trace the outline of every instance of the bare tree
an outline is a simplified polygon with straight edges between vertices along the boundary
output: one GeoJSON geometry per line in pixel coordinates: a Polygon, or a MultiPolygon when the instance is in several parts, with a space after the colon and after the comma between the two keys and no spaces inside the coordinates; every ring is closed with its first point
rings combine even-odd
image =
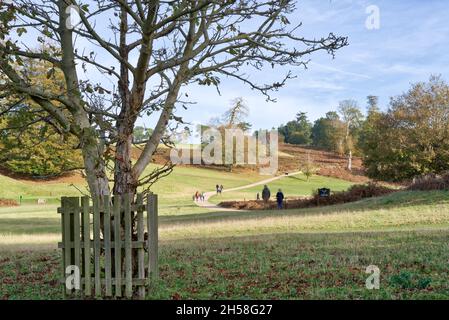
{"type": "Polygon", "coordinates": [[[289,72],[275,83],[261,84],[247,76],[250,69],[261,70],[267,66],[305,66],[311,54],[317,51],[326,51],[331,54],[347,44],[347,39],[333,34],[318,39],[307,39],[297,34],[301,25],[291,27],[287,17],[295,10],[295,2],[288,0],[178,0],[174,1],[150,0],[17,0],[9,4],[0,4],[2,13],[0,23],[0,70],[6,80],[0,83],[0,96],[13,92],[20,97],[30,98],[42,108],[62,132],[69,132],[79,139],[89,188],[93,197],[111,194],[106,167],[109,162],[106,155],[111,155],[114,166],[113,194],[135,193],[139,184],[148,183],[167,172],[167,167],[146,177],[141,177],[171,123],[183,121],[176,114],[176,107],[182,105],[182,89],[192,83],[219,86],[221,77],[229,77],[242,82],[271,99],[270,92],[283,86],[293,75],[289,72]],[[51,77],[54,69],[62,70],[65,80],[64,94],[51,94],[32,85],[21,67],[21,61],[25,58],[47,61],[52,65],[47,75],[51,77]],[[158,113],[158,120],[137,161],[133,164],[131,160],[134,127],[138,117],[158,113]],[[72,5],[79,9],[80,24],[72,28],[69,22],[73,14],[72,5]],[[94,72],[101,76],[101,83],[94,83],[94,72]]]}
{"type": "Polygon", "coordinates": [[[344,100],[339,103],[338,110],[342,117],[343,122],[345,126],[345,149],[348,155],[347,156],[348,158],[347,169],[352,172],[352,161],[354,145],[354,136],[353,132],[360,127],[363,116],[357,103],[355,100],[344,100]]]}
{"type": "Polygon", "coordinates": [[[249,108],[246,103],[242,97],[234,98],[231,102],[231,107],[224,113],[223,118],[223,119],[225,126],[229,127],[233,127],[237,126],[245,121],[249,114],[249,108]]]}

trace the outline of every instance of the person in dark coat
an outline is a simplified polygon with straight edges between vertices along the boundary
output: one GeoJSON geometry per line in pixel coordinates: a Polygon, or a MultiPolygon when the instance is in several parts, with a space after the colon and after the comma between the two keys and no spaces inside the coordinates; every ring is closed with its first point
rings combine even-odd
{"type": "Polygon", "coordinates": [[[283,194],[281,189],[279,189],[276,195],[277,205],[278,205],[278,209],[282,209],[283,208],[284,194],[283,194]]]}
{"type": "Polygon", "coordinates": [[[267,204],[271,196],[271,193],[267,185],[265,185],[262,192],[262,199],[264,200],[265,204],[267,204]]]}

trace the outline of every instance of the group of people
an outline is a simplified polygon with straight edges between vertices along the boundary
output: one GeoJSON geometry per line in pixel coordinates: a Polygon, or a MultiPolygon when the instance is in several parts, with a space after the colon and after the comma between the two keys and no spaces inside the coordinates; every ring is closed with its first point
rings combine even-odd
{"type": "MultiPolygon", "coordinates": [[[[285,197],[281,189],[278,189],[278,191],[276,194],[276,200],[278,209],[283,209],[284,201],[285,197]]],[[[262,191],[262,198],[265,204],[266,206],[271,197],[271,192],[267,185],[264,185],[264,187],[262,191]]],[[[205,200],[205,193],[203,192],[196,191],[196,192],[193,196],[193,200],[197,202],[201,201],[202,202],[206,201],[205,200]]],[[[223,185],[218,185],[217,183],[216,188],[217,195],[222,193],[224,188],[223,185]]],[[[260,200],[260,193],[257,193],[257,200],[260,200]]]]}
{"type": "Polygon", "coordinates": [[[200,202],[198,201],[204,202],[205,200],[205,193],[203,192],[196,191],[196,192],[193,196],[193,200],[197,202],[200,202]]]}
{"type": "Polygon", "coordinates": [[[216,188],[217,195],[222,193],[223,191],[223,187],[224,189],[223,185],[218,185],[217,183],[216,188]]]}
{"type": "MultiPolygon", "coordinates": [[[[204,202],[205,200],[205,193],[203,192],[196,191],[192,198],[194,200],[192,201],[201,202],[199,201],[204,202]]],[[[223,185],[218,185],[217,183],[216,188],[217,195],[222,193],[224,188],[223,185]]]]}
{"type": "MultiPolygon", "coordinates": [[[[276,198],[278,209],[283,209],[284,198],[285,198],[283,193],[281,189],[278,189],[278,191],[276,194],[276,198]]],[[[264,185],[264,187],[262,191],[262,198],[265,204],[268,204],[268,202],[271,196],[271,192],[267,185],[264,185]]],[[[257,200],[260,200],[260,195],[261,194],[257,193],[257,200]]]]}

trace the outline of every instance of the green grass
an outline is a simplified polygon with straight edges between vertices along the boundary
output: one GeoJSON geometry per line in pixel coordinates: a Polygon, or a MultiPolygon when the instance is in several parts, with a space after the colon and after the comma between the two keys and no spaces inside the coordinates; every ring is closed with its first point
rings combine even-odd
{"type": "MultiPolygon", "coordinates": [[[[269,234],[296,233],[331,233],[342,232],[407,230],[439,228],[449,226],[449,193],[444,191],[432,192],[397,192],[384,197],[367,199],[357,202],[325,207],[276,211],[228,212],[212,212],[190,213],[179,215],[166,215],[160,217],[160,236],[162,240],[183,240],[212,238],[269,234]]],[[[60,238],[60,218],[56,211],[56,207],[23,206],[12,211],[8,208],[0,208],[0,247],[7,248],[23,248],[40,246],[53,247],[60,238]]]]}
{"type": "MultiPolygon", "coordinates": [[[[319,188],[326,187],[331,189],[331,191],[342,191],[348,189],[353,183],[344,180],[328,177],[314,175],[308,181],[305,176],[301,174],[301,175],[290,176],[267,184],[269,188],[273,198],[278,190],[281,189],[286,197],[309,196],[319,188]]],[[[217,204],[222,201],[231,200],[255,200],[258,192],[261,198],[263,186],[258,186],[247,189],[231,192],[226,192],[221,195],[211,197],[210,202],[217,204]]]]}
{"type": "MultiPolygon", "coordinates": [[[[160,180],[153,185],[151,190],[159,195],[160,214],[165,215],[170,215],[205,212],[205,209],[197,207],[192,201],[193,194],[197,191],[209,191],[214,190],[216,184],[223,184],[226,188],[230,188],[244,185],[266,179],[266,176],[260,176],[254,173],[232,173],[208,169],[203,169],[192,167],[176,167],[171,175],[160,180]]],[[[61,196],[82,196],[80,189],[83,193],[87,193],[87,188],[85,183],[78,183],[73,186],[69,183],[53,182],[42,182],[20,181],[0,175],[0,185],[4,186],[0,191],[0,198],[19,200],[19,196],[23,196],[23,205],[31,205],[36,204],[38,198],[47,199],[47,204],[59,205],[61,196]]],[[[150,164],[144,173],[144,175],[149,173],[157,167],[150,164]]],[[[48,206],[47,211],[54,210],[54,207],[48,206]]],[[[37,209],[35,206],[28,208],[33,211],[37,209]]]]}
{"type": "MultiPolygon", "coordinates": [[[[2,176],[0,177],[8,188],[2,188],[0,192],[0,198],[14,198],[11,194],[24,196],[25,201],[21,207],[0,208],[0,246],[6,241],[4,236],[20,235],[20,243],[30,240],[26,236],[24,239],[21,235],[41,235],[42,240],[52,241],[57,238],[60,231],[60,216],[56,212],[61,200],[55,195],[70,196],[80,196],[78,190],[66,183],[54,183],[50,182],[40,183],[19,181],[2,176]],[[36,205],[36,198],[47,198],[47,205],[36,205]]],[[[190,167],[177,167],[172,174],[156,183],[151,189],[159,195],[159,213],[162,217],[161,221],[164,222],[164,216],[179,216],[181,220],[185,217],[194,219],[198,216],[209,216],[214,217],[214,212],[197,206],[192,200],[192,195],[197,191],[209,191],[214,189],[216,184],[223,184],[227,189],[256,182],[268,178],[254,174],[231,173],[190,167]]],[[[350,184],[341,180],[319,177],[314,177],[314,183],[329,181],[333,183],[340,183],[341,187],[350,184]]],[[[76,185],[83,191],[84,185],[76,185]]],[[[152,166],[147,169],[147,173],[155,167],[152,166]]]]}
{"type": "MultiPolygon", "coordinates": [[[[227,188],[248,184],[267,177],[218,172],[212,170],[178,167],[173,174],[157,183],[152,190],[160,195],[160,265],[161,281],[155,285],[148,299],[215,299],[219,298],[252,299],[449,299],[449,290],[447,257],[449,229],[449,191],[419,192],[397,192],[383,197],[367,199],[357,202],[325,207],[276,211],[232,212],[215,212],[197,207],[191,202],[191,196],[196,190],[203,191],[213,190],[216,183],[223,184],[227,188]],[[366,267],[372,264],[381,269],[381,290],[365,289],[366,267]]],[[[0,298],[17,299],[62,299],[62,290],[57,280],[60,276],[60,253],[55,247],[60,238],[60,216],[55,212],[59,203],[55,202],[42,206],[30,204],[12,208],[0,208],[0,298]]],[[[299,177],[276,181],[270,184],[271,189],[283,188],[287,196],[309,194],[311,189],[324,186],[337,190],[346,188],[351,183],[317,176],[307,183],[299,177]]],[[[62,184],[47,185],[13,181],[0,177],[6,187],[1,189],[0,198],[17,191],[31,197],[56,197],[45,193],[56,191],[64,195],[75,195],[69,186],[62,184]]],[[[252,194],[256,189],[244,192],[252,194]]]]}
{"type": "Polygon", "coordinates": [[[215,189],[216,184],[221,184],[227,188],[231,188],[249,184],[265,179],[267,176],[260,176],[254,173],[232,173],[214,170],[189,167],[177,167],[172,174],[160,180],[152,187],[152,191],[158,194],[160,199],[160,215],[180,215],[209,212],[209,211],[199,207],[193,203],[192,198],[196,191],[203,192],[211,191],[215,189]]]}
{"type": "MultiPolygon", "coordinates": [[[[294,234],[264,235],[213,239],[209,241],[191,240],[162,241],[160,248],[160,281],[156,284],[147,298],[152,299],[338,299],[449,299],[449,289],[447,259],[447,239],[449,234],[447,230],[401,232],[324,234],[294,234]],[[369,290],[364,287],[367,276],[365,271],[370,264],[380,267],[380,290],[369,290]]],[[[16,252],[12,254],[0,253],[0,298],[15,299],[62,299],[62,287],[57,281],[60,274],[58,251],[39,252],[16,252]]]]}

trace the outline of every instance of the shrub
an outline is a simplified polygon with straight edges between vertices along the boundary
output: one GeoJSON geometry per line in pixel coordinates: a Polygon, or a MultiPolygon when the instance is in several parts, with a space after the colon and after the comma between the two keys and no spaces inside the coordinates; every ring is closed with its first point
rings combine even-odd
{"type": "Polygon", "coordinates": [[[439,175],[435,174],[430,174],[421,176],[414,178],[412,182],[408,188],[410,190],[427,191],[434,190],[449,190],[449,172],[445,172],[439,175]]]}
{"type": "MultiPolygon", "coordinates": [[[[353,185],[346,191],[332,193],[329,197],[320,197],[317,191],[311,198],[289,199],[285,202],[285,208],[290,209],[314,207],[321,206],[325,206],[344,203],[358,201],[367,198],[381,196],[394,192],[395,190],[373,183],[369,183],[364,185],[353,185]]],[[[277,205],[275,201],[269,201],[266,206],[263,201],[226,201],[219,204],[221,207],[238,209],[253,210],[262,210],[264,209],[269,210],[276,209],[277,205]]]]}

